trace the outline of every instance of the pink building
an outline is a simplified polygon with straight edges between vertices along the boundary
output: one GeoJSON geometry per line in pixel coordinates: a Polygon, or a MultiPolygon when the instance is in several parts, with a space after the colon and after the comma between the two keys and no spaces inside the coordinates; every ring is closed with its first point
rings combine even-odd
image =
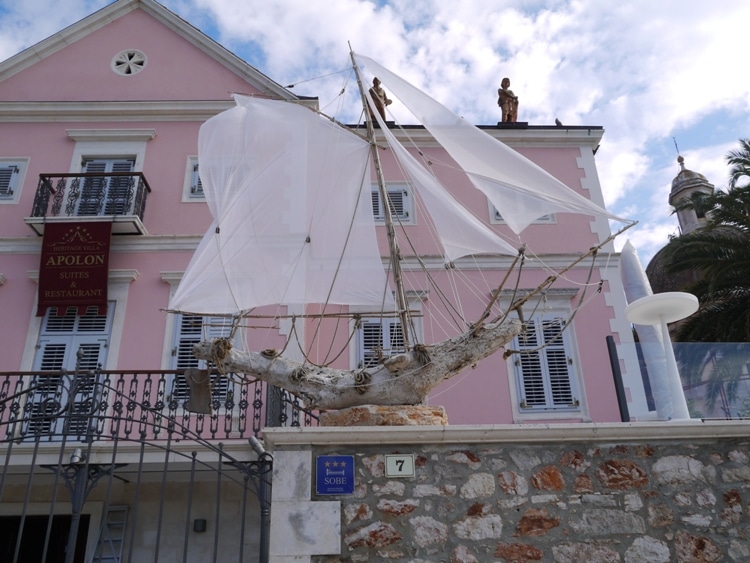
{"type": "MultiPolygon", "coordinates": [[[[62,491],[64,467],[96,467],[104,474],[122,477],[96,487],[80,513],[88,517],[78,544],[89,559],[120,561],[124,553],[147,556],[154,545],[177,551],[190,540],[191,557],[210,551],[216,526],[241,535],[238,497],[223,490],[221,511],[213,506],[218,459],[242,468],[256,480],[260,465],[246,444],[266,423],[311,421],[286,405],[273,412],[263,385],[216,378],[211,412],[195,413],[183,408],[189,394],[182,370],[199,365],[190,353],[193,342],[226,330],[210,319],[164,313],[192,254],[211,221],[198,176],[197,135],[203,121],[234,105],[228,92],[241,92],[313,105],[316,101],[297,97],[152,0],[120,0],[0,64],[0,315],[0,368],[1,436],[9,442],[0,500],[7,513],[32,526],[30,514],[48,514],[56,485],[62,491]],[[86,285],[95,275],[83,256],[41,259],[50,229],[58,231],[57,243],[71,245],[74,231],[81,242],[107,242],[104,286],[86,285]],[[73,371],[93,373],[76,389],[60,370],[73,371]],[[167,529],[184,525],[186,506],[177,502],[195,493],[187,511],[190,526],[171,535],[167,529]],[[106,287],[106,308],[87,303],[106,287]],[[175,487],[158,501],[162,475],[175,487]],[[45,492],[32,501],[23,494],[32,484],[45,492]],[[102,444],[115,437],[129,439],[117,450],[102,444]],[[142,488],[140,497],[127,488],[137,482],[142,488]],[[204,449],[191,458],[198,436],[204,449]],[[197,464],[202,477],[187,477],[197,464]],[[159,450],[144,448],[146,444],[166,444],[159,450]],[[164,452],[176,452],[170,466],[164,452]],[[104,548],[108,537],[117,546],[104,548]]],[[[549,320],[566,319],[585,301],[563,336],[525,362],[497,354],[435,389],[429,404],[445,405],[451,425],[621,421],[606,336],[617,344],[630,415],[648,419],[648,407],[627,321],[616,255],[610,242],[595,259],[582,262],[560,279],[526,320],[541,335],[549,320]]],[[[600,127],[482,126],[485,132],[509,145],[584,196],[603,205],[594,156],[604,132],[600,127]]],[[[523,233],[529,256],[517,288],[533,289],[549,275],[610,236],[608,222],[583,215],[561,214],[540,219],[523,233]]],[[[386,180],[402,206],[396,210],[416,241],[414,251],[404,250],[407,260],[433,260],[436,252],[420,208],[390,156],[383,157],[386,180]]],[[[511,236],[498,211],[466,181],[446,167],[443,172],[456,194],[467,195],[469,209],[496,231],[511,236]]],[[[420,330],[427,341],[436,333],[443,306],[417,273],[411,278],[410,297],[423,314],[420,330]]],[[[455,264],[479,286],[496,287],[514,259],[478,256],[455,264]]],[[[288,327],[281,323],[275,335],[248,330],[247,346],[282,347],[288,327]]],[[[449,158],[421,128],[408,130],[431,160],[443,162],[449,158]]],[[[360,337],[337,362],[338,367],[355,368],[368,353],[367,340],[360,337]]],[[[252,530],[239,542],[252,552],[262,540],[262,516],[248,515],[252,530]]],[[[435,279],[450,291],[442,262],[432,266],[435,279]]],[[[77,511],[62,492],[54,512],[77,511]]],[[[465,312],[470,319],[482,314],[479,308],[465,312]]],[[[46,544],[53,550],[55,531],[46,544]]]]}

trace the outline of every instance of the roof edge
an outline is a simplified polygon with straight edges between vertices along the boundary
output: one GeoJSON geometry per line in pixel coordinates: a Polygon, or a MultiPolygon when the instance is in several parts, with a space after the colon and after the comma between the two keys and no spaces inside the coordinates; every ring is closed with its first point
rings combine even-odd
{"type": "Polygon", "coordinates": [[[154,0],[117,0],[109,5],[95,12],[49,37],[29,47],[0,63],[0,82],[32,66],[38,62],[110,23],[139,8],[201,50],[215,60],[245,80],[257,86],[263,94],[289,100],[298,100],[297,96],[256,69],[179,16],[154,0]]]}

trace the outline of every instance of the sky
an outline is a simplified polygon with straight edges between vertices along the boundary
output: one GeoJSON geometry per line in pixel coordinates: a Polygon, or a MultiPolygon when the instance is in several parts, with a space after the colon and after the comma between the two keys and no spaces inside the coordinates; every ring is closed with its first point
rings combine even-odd
{"type": "MultiPolygon", "coordinates": [[[[475,124],[493,124],[500,120],[496,91],[505,75],[520,101],[518,120],[534,125],[552,125],[557,117],[563,124],[604,126],[605,135],[595,158],[606,205],[614,213],[640,222],[616,243],[619,249],[628,238],[637,249],[644,265],[678,230],[677,220],[667,202],[672,180],[679,171],[676,144],[687,168],[703,174],[718,188],[726,188],[728,171],[724,155],[750,134],[750,77],[746,65],[746,38],[750,7],[748,0],[630,0],[626,2],[587,0],[162,0],[162,4],[277,82],[299,95],[319,97],[321,110],[346,122],[356,122],[358,114],[339,94],[343,87],[355,92],[349,71],[348,43],[357,52],[372,57],[475,124]]],[[[109,4],[112,0],[0,0],[0,61],[10,57],[109,4]]],[[[404,123],[415,123],[403,115],[404,123]]]]}

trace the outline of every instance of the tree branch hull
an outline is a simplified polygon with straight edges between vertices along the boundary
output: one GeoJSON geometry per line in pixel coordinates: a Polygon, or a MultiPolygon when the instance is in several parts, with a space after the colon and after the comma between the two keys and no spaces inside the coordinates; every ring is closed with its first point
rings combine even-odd
{"type": "Polygon", "coordinates": [[[488,324],[448,340],[425,347],[430,360],[423,364],[423,357],[413,351],[388,358],[384,364],[364,370],[345,370],[314,366],[278,356],[272,357],[256,352],[247,352],[234,349],[220,351],[213,341],[204,341],[193,346],[196,358],[215,362],[224,372],[239,372],[285,389],[303,400],[308,407],[325,410],[346,408],[362,405],[413,405],[423,403],[429,391],[443,381],[452,377],[503,347],[523,330],[519,320],[507,319],[501,322],[488,324]]]}

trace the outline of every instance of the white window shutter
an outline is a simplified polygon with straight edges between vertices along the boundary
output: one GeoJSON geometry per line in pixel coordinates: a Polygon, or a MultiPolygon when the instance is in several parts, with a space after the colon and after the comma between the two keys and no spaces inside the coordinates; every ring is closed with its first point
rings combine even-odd
{"type": "Polygon", "coordinates": [[[388,357],[404,351],[404,340],[402,328],[399,320],[390,318],[384,319],[373,319],[362,319],[358,337],[358,364],[359,368],[371,367],[377,364],[381,358],[388,357]]]}
{"type": "Polygon", "coordinates": [[[536,317],[527,322],[527,330],[516,338],[515,346],[519,352],[514,363],[518,382],[521,407],[525,409],[576,409],[579,405],[574,388],[574,375],[571,369],[571,354],[568,348],[568,334],[564,331],[565,325],[564,319],[557,317],[536,317]]]}
{"type": "Polygon", "coordinates": [[[204,197],[204,193],[202,183],[199,172],[199,163],[196,161],[193,165],[192,169],[190,187],[190,197],[204,197]]]}
{"type": "Polygon", "coordinates": [[[68,426],[63,429],[62,420],[54,417],[69,400],[69,381],[62,374],[48,373],[36,375],[32,383],[34,389],[27,406],[30,416],[28,431],[30,435],[42,433],[59,437],[63,434],[82,436],[85,432],[89,423],[89,413],[96,391],[96,377],[93,373],[106,359],[107,344],[110,338],[111,324],[115,303],[108,303],[107,315],[98,315],[98,307],[89,307],[85,315],[77,315],[75,308],[69,308],[65,315],[57,316],[55,308],[48,309],[42,321],[42,326],[34,362],[34,371],[60,372],[64,370],[72,372],[79,368],[76,391],[72,406],[72,412],[81,416],[68,419],[68,426]],[[79,359],[79,349],[82,353],[79,359]]]}
{"type": "Polygon", "coordinates": [[[17,187],[16,185],[20,174],[20,167],[16,164],[4,164],[0,166],[0,198],[12,198],[17,187]]]}
{"type": "MultiPolygon", "coordinates": [[[[231,335],[232,319],[225,317],[205,317],[198,315],[179,315],[178,319],[173,359],[173,368],[179,370],[191,368],[207,369],[206,362],[198,360],[193,354],[193,346],[203,340],[210,340],[214,338],[227,338],[231,335]]],[[[189,397],[189,386],[183,375],[179,374],[174,379],[172,386],[172,399],[179,401],[186,401],[189,397]]],[[[229,388],[229,381],[226,377],[216,375],[212,376],[214,386],[214,398],[225,399],[229,388]]]]}

